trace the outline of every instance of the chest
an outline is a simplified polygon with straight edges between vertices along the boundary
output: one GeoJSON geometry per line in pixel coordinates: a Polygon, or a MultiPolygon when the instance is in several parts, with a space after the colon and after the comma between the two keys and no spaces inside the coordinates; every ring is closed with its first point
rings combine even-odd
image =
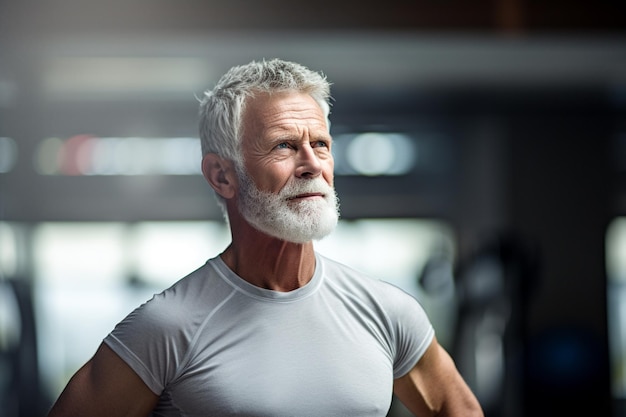
{"type": "Polygon", "coordinates": [[[363,416],[385,416],[390,405],[393,379],[393,355],[381,323],[361,311],[357,314],[346,308],[345,304],[324,302],[324,305],[297,306],[259,311],[245,308],[209,323],[198,340],[183,373],[167,388],[172,401],[189,415],[234,416],[317,416],[322,415],[363,416]]]}

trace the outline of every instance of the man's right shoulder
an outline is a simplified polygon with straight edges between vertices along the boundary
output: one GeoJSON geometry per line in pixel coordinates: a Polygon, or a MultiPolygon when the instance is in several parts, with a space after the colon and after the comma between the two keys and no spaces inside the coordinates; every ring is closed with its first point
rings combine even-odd
{"type": "Polygon", "coordinates": [[[227,285],[213,266],[211,259],[205,264],[182,278],[161,292],[155,295],[149,302],[161,307],[171,305],[188,310],[196,311],[203,306],[209,307],[213,302],[219,303],[233,290],[227,285]]]}
{"type": "Polygon", "coordinates": [[[184,277],[162,291],[153,295],[150,299],[137,308],[125,320],[138,321],[149,327],[157,326],[162,329],[167,327],[178,328],[183,325],[196,322],[190,318],[198,317],[198,320],[222,302],[232,292],[232,288],[225,284],[211,265],[210,261],[184,277]]]}

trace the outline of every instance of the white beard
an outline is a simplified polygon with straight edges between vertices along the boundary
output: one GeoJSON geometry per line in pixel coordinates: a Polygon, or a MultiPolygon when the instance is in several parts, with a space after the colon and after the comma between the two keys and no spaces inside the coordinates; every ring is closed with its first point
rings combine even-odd
{"type": "Polygon", "coordinates": [[[263,191],[259,189],[247,173],[239,172],[239,210],[242,216],[255,228],[269,235],[288,242],[301,243],[322,239],[333,231],[337,224],[339,217],[339,208],[338,199],[334,188],[330,186],[320,177],[312,179],[294,179],[288,182],[278,194],[263,191]],[[296,201],[288,201],[290,197],[307,193],[322,193],[324,198],[307,199],[296,201]]]}

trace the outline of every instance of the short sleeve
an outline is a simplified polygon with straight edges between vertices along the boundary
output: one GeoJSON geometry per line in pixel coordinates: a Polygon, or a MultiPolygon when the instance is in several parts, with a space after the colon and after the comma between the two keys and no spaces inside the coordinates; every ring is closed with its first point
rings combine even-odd
{"type": "Polygon", "coordinates": [[[131,313],[115,327],[113,331],[104,339],[104,343],[123,359],[140,377],[155,394],[160,395],[168,383],[174,378],[189,344],[182,328],[180,314],[175,314],[164,307],[167,295],[163,293],[154,297],[131,313]]]}
{"type": "Polygon", "coordinates": [[[390,285],[387,303],[387,310],[392,328],[394,355],[393,370],[395,378],[399,378],[409,372],[420,359],[434,338],[434,329],[425,311],[419,302],[414,297],[400,289],[390,285]]]}

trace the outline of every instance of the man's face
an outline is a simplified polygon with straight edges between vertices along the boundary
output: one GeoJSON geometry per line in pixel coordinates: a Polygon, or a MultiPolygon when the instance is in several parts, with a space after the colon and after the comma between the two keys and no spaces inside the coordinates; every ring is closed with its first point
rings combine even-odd
{"type": "Polygon", "coordinates": [[[256,228],[270,235],[290,242],[303,243],[326,236],[334,229],[338,219],[338,206],[333,184],[334,161],[331,152],[331,139],[324,114],[318,104],[308,94],[292,93],[281,93],[272,95],[262,94],[248,101],[243,120],[242,150],[244,161],[244,172],[239,172],[239,209],[243,217],[256,228]]]}

